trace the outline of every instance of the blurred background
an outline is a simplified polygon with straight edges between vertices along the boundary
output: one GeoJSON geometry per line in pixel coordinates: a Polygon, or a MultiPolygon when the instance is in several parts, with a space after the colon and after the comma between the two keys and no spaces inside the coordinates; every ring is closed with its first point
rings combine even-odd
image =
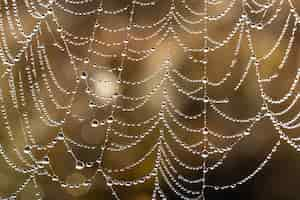
{"type": "MultiPolygon", "coordinates": [[[[0,141],[9,158],[19,165],[24,165],[16,156],[15,147],[22,152],[26,144],[23,134],[22,125],[25,116],[20,113],[27,113],[30,125],[30,131],[38,144],[44,145],[52,141],[61,129],[67,137],[80,144],[96,147],[95,151],[70,144],[76,156],[84,162],[95,161],[105,142],[107,123],[103,123],[110,116],[114,104],[123,109],[143,105],[129,113],[116,108],[113,116],[121,122],[138,123],[157,115],[160,110],[163,99],[163,88],[166,88],[170,100],[179,111],[188,115],[197,115],[203,111],[203,103],[187,97],[182,91],[190,92],[194,97],[203,97],[203,90],[193,93],[202,83],[189,83],[180,78],[179,73],[191,79],[201,80],[203,76],[203,65],[194,61],[203,58],[203,52],[188,52],[189,48],[202,48],[204,43],[203,34],[195,34],[203,29],[203,23],[188,24],[178,16],[195,22],[204,16],[194,15],[203,11],[204,0],[174,0],[177,15],[167,18],[172,4],[172,0],[154,0],[155,4],[146,6],[136,5],[131,30],[127,30],[132,1],[126,0],[104,0],[103,8],[106,12],[84,16],[73,15],[94,10],[99,6],[100,0],[88,1],[83,4],[70,3],[71,1],[57,0],[54,4],[52,13],[42,20],[40,33],[33,37],[30,46],[12,71],[17,85],[21,81],[24,85],[24,98],[27,106],[20,106],[18,111],[14,108],[6,75],[0,82],[9,123],[12,128],[16,146],[12,145],[5,126],[5,119],[1,118],[0,141]],[[28,71],[40,88],[37,92],[38,102],[45,104],[45,110],[40,112],[36,109],[30,88],[31,83],[28,78],[28,71]],[[76,73],[79,74],[78,92],[75,96],[70,113],[66,115],[66,110],[57,107],[68,105],[72,101],[71,96],[57,86],[59,85],[69,91],[76,87],[76,73]],[[140,97],[149,93],[153,95],[145,102],[126,100],[117,96],[140,97]],[[65,118],[63,126],[57,127],[49,127],[43,122],[46,117],[59,122],[65,118]],[[40,61],[39,46],[43,46],[49,63],[49,69],[40,61]],[[167,70],[176,84],[169,80],[156,90],[167,70]],[[143,81],[139,84],[118,84],[118,75],[123,62],[123,69],[120,80],[130,82],[143,81]],[[90,126],[94,119],[101,125],[95,127],[90,126]],[[149,26],[165,18],[158,26],[149,26]],[[128,40],[128,49],[125,56],[123,55],[126,44],[128,40]],[[51,85],[45,84],[45,76],[51,85]],[[100,25],[95,30],[96,20],[100,25]],[[146,37],[150,40],[139,40],[146,37]]],[[[234,53],[241,33],[240,28],[235,35],[230,36],[237,25],[242,14],[242,1],[224,0],[208,6],[209,16],[216,16],[225,11],[225,16],[216,21],[210,21],[208,25],[208,34],[214,41],[221,41],[232,36],[230,41],[220,48],[209,52],[207,69],[209,82],[217,82],[230,72],[229,78],[219,87],[208,86],[209,99],[226,100],[230,103],[215,104],[219,110],[234,118],[243,119],[255,117],[261,108],[263,100],[260,94],[254,66],[250,67],[245,79],[236,91],[235,88],[242,78],[251,54],[245,32],[241,40],[240,51],[235,57],[234,53]],[[236,60],[236,65],[231,68],[232,60],[236,60]]],[[[211,200],[233,199],[254,200],[299,200],[300,160],[299,153],[283,140],[278,150],[263,170],[246,183],[235,188],[222,191],[206,190],[206,199],[211,200]]],[[[279,135],[268,117],[255,124],[250,134],[243,138],[228,154],[222,166],[207,174],[207,184],[220,185],[232,184],[251,174],[265,158],[279,139],[279,135]]],[[[288,92],[296,76],[300,63],[300,43],[299,30],[295,34],[295,38],[285,64],[281,66],[292,35],[295,19],[292,15],[278,47],[270,57],[261,63],[259,68],[262,79],[276,77],[269,83],[264,83],[266,93],[275,99],[281,98],[288,92]]],[[[162,123],[159,123],[148,136],[135,146],[121,151],[104,150],[103,165],[109,169],[117,169],[133,163],[148,153],[157,141],[161,130],[171,148],[183,160],[191,165],[201,165],[202,159],[188,152],[177,144],[162,123]]],[[[263,24],[269,20],[278,12],[276,19],[262,28],[250,28],[255,51],[258,58],[267,54],[277,42],[284,28],[291,9],[288,0],[276,1],[264,14],[256,14],[249,9],[245,10],[251,20],[258,24],[263,24]]],[[[91,188],[83,187],[79,189],[62,188],[46,176],[37,176],[37,181],[44,200],[73,200],[114,199],[105,183],[104,176],[98,175],[91,188]]],[[[53,170],[66,182],[74,184],[82,182],[96,171],[95,167],[79,170],[75,168],[75,163],[63,143],[58,142],[56,146],[46,151],[35,149],[33,153],[37,159],[48,153],[53,170]]],[[[13,14],[13,2],[16,2],[22,25],[27,33],[31,32],[38,20],[32,18],[28,12],[27,1],[7,1],[1,0],[1,16],[3,20],[2,41],[6,38],[10,52],[15,55],[22,46],[17,40],[22,38],[21,34],[13,35],[8,24],[6,5],[13,14]]],[[[249,124],[231,122],[218,115],[213,109],[208,108],[208,127],[215,132],[227,136],[242,132],[249,124]]],[[[16,190],[25,180],[26,176],[15,173],[1,157],[0,162],[0,196],[6,196],[16,190]]],[[[121,199],[136,200],[151,200],[155,180],[151,179],[145,183],[131,187],[114,187],[121,199]]],[[[155,153],[136,168],[123,173],[111,173],[112,177],[128,180],[144,176],[155,166],[155,153]]],[[[189,132],[177,126],[168,112],[164,111],[166,120],[178,138],[188,144],[193,144],[203,140],[202,134],[189,132]]],[[[114,121],[112,125],[113,131],[132,136],[143,135],[154,123],[136,127],[130,127],[114,121]]],[[[200,130],[203,125],[203,116],[191,121],[179,116],[171,106],[170,110],[177,120],[188,127],[200,130]]],[[[114,148],[113,144],[129,145],[133,140],[120,137],[116,134],[109,134],[108,147],[114,148]]],[[[34,199],[35,185],[30,183],[18,198],[24,200],[34,199]]],[[[279,119],[284,122],[291,120],[299,113],[300,106],[298,101],[289,112],[279,119]]],[[[42,7],[48,1],[29,1],[31,8],[47,14],[49,10],[42,7]]],[[[180,199],[170,189],[160,176],[160,184],[169,199],[180,199]]],[[[274,112],[278,112],[289,106],[295,98],[290,98],[286,103],[268,106],[274,112]]],[[[228,147],[230,143],[209,136],[209,140],[221,147],[228,147]]],[[[180,172],[194,179],[201,177],[201,173],[189,173],[178,167],[180,172]]],[[[285,132],[290,137],[300,137],[298,128],[285,132]]],[[[300,13],[300,1],[292,0],[297,12],[300,13]]],[[[220,155],[209,157],[209,163],[213,163],[221,157],[220,155]]],[[[255,2],[248,0],[249,6],[257,9],[255,2]]],[[[17,98],[21,102],[20,88],[17,86],[17,98]]],[[[299,85],[297,83],[293,97],[299,93],[299,85]]],[[[267,4],[272,1],[256,0],[260,4],[267,4]]],[[[3,65],[0,69],[1,74],[5,72],[7,66],[3,65]]],[[[201,183],[191,189],[201,190],[201,183]]],[[[138,2],[150,3],[146,0],[138,2]]],[[[201,151],[201,147],[194,150],[201,151]]]]}

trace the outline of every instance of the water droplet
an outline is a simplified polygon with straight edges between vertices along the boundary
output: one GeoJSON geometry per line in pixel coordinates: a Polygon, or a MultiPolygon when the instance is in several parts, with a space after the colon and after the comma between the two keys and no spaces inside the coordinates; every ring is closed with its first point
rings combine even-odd
{"type": "Polygon", "coordinates": [[[205,53],[208,53],[209,51],[209,47],[207,47],[203,49],[204,54],[205,53]]]}
{"type": "Polygon", "coordinates": [[[85,168],[85,166],[84,162],[77,160],[76,162],[76,166],[74,167],[78,170],[81,170],[85,168]]]}
{"type": "Polygon", "coordinates": [[[62,27],[58,27],[57,29],[57,33],[58,31],[59,33],[62,32],[63,28],[62,30],[62,27]]]}
{"type": "Polygon", "coordinates": [[[206,127],[204,127],[203,130],[203,135],[208,135],[209,131],[210,130],[206,127]]]}
{"type": "Polygon", "coordinates": [[[48,12],[47,10],[48,14],[52,14],[53,12],[53,8],[48,8],[48,12]]]}
{"type": "Polygon", "coordinates": [[[96,103],[94,101],[90,101],[89,103],[89,107],[92,108],[96,107],[96,103]]]}
{"type": "Polygon", "coordinates": [[[99,126],[99,121],[97,119],[93,119],[91,122],[91,127],[93,127],[94,128],[99,126]]]}
{"type": "Polygon", "coordinates": [[[86,167],[90,168],[94,166],[94,163],[92,162],[87,162],[86,165],[86,167]]]}
{"type": "Polygon", "coordinates": [[[117,99],[119,97],[119,93],[117,92],[115,92],[112,97],[114,98],[112,99],[117,99]]]}
{"type": "Polygon", "coordinates": [[[247,136],[251,134],[250,131],[251,130],[246,129],[248,130],[244,131],[244,135],[247,136]]]}
{"type": "Polygon", "coordinates": [[[44,156],[40,162],[40,163],[44,165],[48,165],[50,162],[50,160],[48,156],[44,156]]]}
{"type": "Polygon", "coordinates": [[[201,156],[201,157],[205,159],[208,158],[209,154],[207,150],[203,150],[201,156]]]}
{"type": "Polygon", "coordinates": [[[59,179],[58,176],[54,175],[53,177],[52,175],[52,181],[56,182],[60,180],[59,179]]]}
{"type": "Polygon", "coordinates": [[[112,180],[107,180],[107,186],[111,187],[112,185],[113,187],[113,183],[112,180]]]}
{"type": "Polygon", "coordinates": [[[96,28],[100,27],[100,25],[97,21],[94,26],[96,28]]]}
{"type": "Polygon", "coordinates": [[[60,140],[64,140],[64,133],[63,132],[59,132],[57,135],[57,139],[60,140]]]}
{"type": "Polygon", "coordinates": [[[81,79],[85,79],[84,80],[88,78],[88,73],[84,71],[81,72],[81,77],[80,75],[81,79]]]}
{"type": "Polygon", "coordinates": [[[88,64],[90,61],[88,57],[86,57],[83,62],[85,63],[83,64],[88,64]]]}
{"type": "Polygon", "coordinates": [[[124,57],[128,54],[126,52],[122,52],[121,55],[123,57],[124,57]]]}
{"type": "Polygon", "coordinates": [[[91,93],[91,90],[88,86],[85,91],[88,95],[89,94],[91,93]]]}
{"type": "Polygon", "coordinates": [[[204,103],[208,103],[209,101],[209,97],[207,96],[205,96],[203,100],[204,103]]]}
{"type": "Polygon", "coordinates": [[[257,24],[256,28],[259,30],[262,30],[263,29],[263,25],[264,24],[261,23],[257,24]]]}
{"type": "Polygon", "coordinates": [[[24,147],[24,153],[26,154],[30,154],[31,152],[31,146],[27,145],[24,147]]]}
{"type": "Polygon", "coordinates": [[[107,119],[107,123],[109,124],[113,123],[114,119],[113,116],[109,116],[107,119]]]}

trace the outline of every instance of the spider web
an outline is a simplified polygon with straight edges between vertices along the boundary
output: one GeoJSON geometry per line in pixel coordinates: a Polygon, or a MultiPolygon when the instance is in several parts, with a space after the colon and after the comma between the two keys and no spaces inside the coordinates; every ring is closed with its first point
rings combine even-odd
{"type": "Polygon", "coordinates": [[[1,199],[17,199],[29,190],[33,199],[48,198],[44,193],[42,184],[45,180],[66,190],[87,192],[103,182],[114,199],[124,199],[129,190],[151,190],[152,199],[180,199],[187,200],[206,199],[206,191],[234,189],[254,178],[270,161],[281,145],[288,145],[300,152],[298,130],[300,126],[299,99],[299,83],[300,71],[291,57],[297,53],[297,37],[300,18],[293,0],[270,0],[266,1],[244,0],[205,0],[201,1],[185,0],[152,1],[64,0],[35,1],[31,0],[1,0],[0,17],[0,56],[2,65],[0,69],[1,136],[0,155],[10,171],[14,172],[21,182],[14,191],[1,197],[1,199]],[[237,177],[224,176],[224,171],[234,169],[230,163],[240,159],[246,151],[260,158],[255,168],[246,170],[247,174],[237,173],[237,177]],[[70,171],[75,171],[74,176],[69,176],[70,171]],[[261,150],[252,150],[256,147],[261,150]]]}

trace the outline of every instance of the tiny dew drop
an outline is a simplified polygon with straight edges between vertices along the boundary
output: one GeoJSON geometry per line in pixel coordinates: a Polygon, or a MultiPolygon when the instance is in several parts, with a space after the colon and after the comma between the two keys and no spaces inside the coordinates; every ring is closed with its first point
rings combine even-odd
{"type": "Polygon", "coordinates": [[[112,185],[113,187],[113,181],[109,179],[108,181],[107,179],[107,186],[111,187],[112,185]]]}
{"type": "Polygon", "coordinates": [[[57,135],[57,139],[60,140],[64,140],[64,133],[63,132],[59,132],[57,135]]]}
{"type": "Polygon", "coordinates": [[[209,132],[209,131],[207,127],[204,127],[203,130],[203,135],[207,135],[209,132]]]}
{"type": "Polygon", "coordinates": [[[96,107],[96,103],[94,101],[90,101],[89,103],[89,107],[92,108],[96,107]]]}
{"type": "Polygon", "coordinates": [[[59,179],[58,176],[54,175],[53,177],[52,175],[52,181],[56,182],[60,180],[59,179]]]}
{"type": "Polygon", "coordinates": [[[58,27],[57,29],[57,33],[58,31],[59,33],[62,32],[63,28],[62,30],[62,27],[58,27]]]}
{"type": "Polygon", "coordinates": [[[99,121],[97,119],[93,119],[91,122],[91,127],[95,128],[99,126],[99,121]]]}
{"type": "Polygon", "coordinates": [[[78,170],[82,170],[86,167],[85,166],[84,162],[78,160],[77,159],[75,168],[78,170]]]}
{"type": "Polygon", "coordinates": [[[91,90],[88,86],[85,91],[88,95],[89,94],[91,93],[91,90]]]}
{"type": "Polygon", "coordinates": [[[24,147],[24,153],[26,154],[30,154],[31,152],[31,146],[27,145],[24,147]]]}
{"type": "Polygon", "coordinates": [[[50,160],[48,156],[44,156],[41,161],[41,164],[46,165],[48,165],[50,162],[50,160]]]}
{"type": "Polygon", "coordinates": [[[250,129],[249,131],[248,129],[244,131],[244,135],[247,136],[251,134],[250,131],[250,129]]]}
{"type": "Polygon", "coordinates": [[[209,97],[207,96],[206,95],[203,99],[204,104],[205,103],[208,103],[209,101],[209,97]]]}
{"type": "Polygon", "coordinates": [[[263,29],[263,25],[264,24],[261,23],[257,24],[256,28],[259,30],[262,30],[263,29]]]}
{"type": "Polygon", "coordinates": [[[84,64],[88,64],[90,61],[91,60],[90,59],[88,57],[84,58],[84,62],[83,60],[84,64]]]}
{"type": "Polygon", "coordinates": [[[207,150],[203,150],[201,156],[204,160],[205,159],[208,158],[209,154],[207,150]]]}
{"type": "Polygon", "coordinates": [[[88,73],[84,71],[81,72],[81,77],[80,75],[81,79],[85,79],[84,80],[88,78],[88,73]]]}
{"type": "Polygon", "coordinates": [[[113,116],[109,116],[107,119],[107,123],[109,124],[113,123],[114,119],[113,116]]]}

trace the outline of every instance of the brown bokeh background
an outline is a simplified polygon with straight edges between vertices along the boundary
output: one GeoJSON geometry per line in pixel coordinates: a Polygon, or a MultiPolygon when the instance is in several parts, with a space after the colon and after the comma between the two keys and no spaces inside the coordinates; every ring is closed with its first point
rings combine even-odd
{"type": "MultiPolygon", "coordinates": [[[[278,151],[260,173],[248,182],[234,189],[217,192],[206,190],[207,199],[212,200],[242,199],[247,200],[295,200],[299,199],[300,161],[299,153],[283,141],[278,151]]],[[[265,119],[257,123],[251,135],[246,137],[229,153],[224,165],[219,169],[207,174],[208,184],[227,184],[235,182],[250,174],[268,154],[279,137],[270,120],[265,119]]],[[[245,36],[242,41],[240,53],[237,58],[238,62],[229,80],[219,88],[208,87],[210,98],[219,99],[229,98],[230,103],[217,105],[219,109],[231,116],[242,119],[255,116],[261,106],[262,100],[259,93],[254,67],[251,68],[244,82],[238,91],[233,90],[239,81],[246,67],[250,54],[245,36]]],[[[141,80],[158,71],[170,52],[173,67],[191,79],[201,79],[203,75],[203,66],[193,63],[178,45],[171,34],[157,49],[155,53],[141,62],[126,61],[122,79],[130,81],[141,80]]],[[[100,149],[104,142],[105,127],[90,128],[90,120],[95,117],[100,120],[107,118],[111,110],[111,105],[95,111],[90,109],[88,105],[90,98],[85,92],[86,88],[85,84],[80,84],[80,89],[71,112],[83,120],[77,120],[68,116],[64,129],[66,135],[74,140],[87,145],[95,145],[100,149]]],[[[262,63],[260,68],[263,78],[279,73],[279,77],[265,87],[269,95],[277,99],[288,91],[300,65],[300,36],[298,31],[287,62],[283,68],[278,68],[282,60],[290,38],[294,18],[292,17],[288,30],[280,46],[269,59],[262,63]]],[[[120,64],[120,56],[112,59],[90,56],[90,63],[76,62],[80,72],[84,70],[89,73],[89,78],[97,80],[96,82],[89,80],[90,88],[100,95],[110,97],[117,91],[128,96],[141,96],[149,93],[162,77],[162,73],[157,74],[156,78],[140,86],[122,86],[116,89],[116,70],[106,71],[93,68],[92,63],[114,69],[120,64]]],[[[99,176],[90,190],[82,189],[63,189],[44,176],[38,178],[41,191],[45,200],[74,200],[113,199],[110,191],[105,185],[103,177],[99,176]]],[[[40,39],[46,47],[52,67],[60,84],[66,88],[72,88],[76,82],[67,54],[53,45],[53,38],[43,22],[42,27],[43,33],[40,39]]],[[[281,6],[282,10],[274,22],[260,31],[252,30],[254,46],[258,57],[264,55],[276,42],[287,18],[290,7],[287,0],[281,6]]],[[[94,168],[80,171],[74,169],[74,162],[60,143],[49,154],[51,162],[60,177],[71,183],[81,182],[94,172],[94,168]]],[[[131,150],[117,153],[105,153],[104,162],[106,167],[116,168],[130,164],[149,151],[158,138],[159,129],[155,128],[152,135],[146,137],[144,141],[131,150]]],[[[236,35],[233,40],[224,47],[211,53],[209,57],[208,76],[210,81],[219,81],[229,70],[229,65],[234,57],[233,52],[238,38],[236,35]]],[[[78,36],[86,37],[90,36],[96,16],[74,16],[67,14],[57,7],[53,8],[61,26],[78,36]]],[[[142,108],[134,112],[117,112],[115,117],[129,123],[142,121],[154,115],[159,111],[162,98],[162,90],[158,90],[142,108]]],[[[223,40],[230,33],[241,14],[241,1],[237,1],[228,15],[217,22],[210,23],[208,29],[210,36],[216,40],[223,40]]],[[[146,25],[155,22],[167,14],[171,2],[166,0],[157,0],[156,6],[149,7],[139,7],[135,10],[134,23],[146,25]]],[[[34,135],[41,144],[46,144],[57,135],[58,129],[44,126],[38,114],[33,108],[33,102],[29,102],[25,110],[29,112],[34,135]]],[[[26,178],[15,173],[0,158],[0,196],[5,196],[16,189],[26,178]]],[[[203,109],[203,103],[190,100],[176,90],[171,83],[167,81],[168,94],[178,109],[187,114],[200,113],[203,109]]],[[[13,107],[9,96],[7,79],[3,78],[1,83],[16,141],[17,147],[22,151],[24,145],[19,116],[13,107]]],[[[209,109],[208,116],[208,125],[210,129],[225,135],[230,135],[245,129],[245,125],[228,122],[209,109]]],[[[136,200],[151,200],[153,181],[149,181],[145,184],[130,188],[116,187],[121,199],[136,200]]],[[[187,46],[193,48],[202,48],[204,38],[200,35],[191,35],[182,30],[173,19],[171,25],[187,46]]],[[[115,16],[107,15],[98,17],[100,24],[105,27],[114,28],[127,27],[129,12],[115,16]]],[[[139,167],[126,173],[114,175],[128,180],[145,175],[153,167],[155,158],[153,155],[139,167]]],[[[48,97],[48,93],[40,78],[41,70],[37,68],[38,80],[42,86],[40,96],[47,106],[47,110],[53,119],[61,119],[65,112],[58,111],[48,97]]],[[[167,118],[178,137],[190,144],[200,141],[202,137],[194,133],[187,133],[173,124],[168,116],[167,118]]],[[[126,33],[110,33],[98,30],[95,39],[108,42],[123,42],[126,33]]],[[[174,150],[186,161],[194,164],[201,163],[200,159],[185,152],[173,143],[166,130],[165,136],[174,150]]],[[[129,48],[139,50],[151,48],[167,29],[151,40],[141,42],[129,40],[129,48]]],[[[23,1],[17,1],[25,28],[29,33],[36,22],[26,13],[23,1]]],[[[8,139],[6,129],[2,126],[0,130],[0,139],[10,158],[18,162],[8,139]]],[[[115,10],[130,4],[129,0],[104,0],[104,9],[115,10]]],[[[73,148],[80,159],[88,161],[95,159],[99,152],[73,148]]],[[[81,11],[94,9],[98,4],[98,0],[83,6],[70,6],[61,1],[57,1],[72,10],[81,11]]],[[[114,123],[114,128],[129,135],[141,134],[147,128],[123,128],[114,123]]],[[[121,55],[123,46],[114,48],[95,45],[95,49],[102,52],[121,55]]],[[[75,56],[84,58],[88,56],[87,45],[80,48],[70,45],[70,49],[75,56]]],[[[184,83],[177,75],[171,74],[177,83],[187,91],[194,91],[199,85],[184,83]]],[[[187,12],[180,0],[175,0],[176,7],[180,13],[190,20],[198,19],[187,12]]],[[[230,4],[231,0],[225,0],[220,5],[209,9],[210,16],[221,12],[230,4]]],[[[33,194],[35,190],[31,183],[19,197],[23,200],[34,199],[33,194]]],[[[203,124],[203,118],[188,121],[180,118],[181,122],[190,127],[201,128],[203,124]]],[[[193,9],[199,11],[203,10],[203,1],[195,0],[185,0],[193,9]]],[[[157,28],[144,31],[139,31],[133,28],[130,33],[139,38],[153,33],[157,28]]],[[[298,102],[290,113],[282,117],[283,121],[291,120],[299,111],[300,106],[298,102]]],[[[23,74],[26,63],[24,58],[14,67],[14,73],[17,78],[20,71],[23,74]]],[[[63,44],[55,25],[49,16],[48,22],[58,43],[63,44]]],[[[17,51],[20,47],[6,31],[7,38],[12,52],[17,51]]],[[[70,100],[65,95],[56,90],[55,97],[59,103],[64,104],[70,100]]],[[[123,144],[131,142],[112,135],[109,141],[123,144]]],[[[162,181],[162,187],[171,199],[179,199],[168,188],[162,181]]],[[[279,2],[265,15],[265,20],[271,17],[279,6],[279,2]]],[[[117,104],[126,107],[137,105],[136,103],[118,100],[117,104]]],[[[271,106],[272,110],[277,111],[287,107],[291,101],[279,106],[271,106]]],[[[287,132],[290,137],[299,137],[299,129],[287,132]]],[[[203,25],[187,26],[194,31],[201,30],[203,25]]],[[[300,13],[300,2],[293,0],[298,13],[300,13]]],[[[260,21],[260,16],[250,14],[251,19],[260,21]]],[[[25,90],[25,96],[29,98],[30,92],[25,90]]],[[[38,46],[33,39],[33,49],[38,46]]],[[[197,58],[201,58],[201,54],[193,54],[197,58]]],[[[196,178],[200,174],[189,174],[196,178]]],[[[299,94],[299,84],[295,89],[299,94]]],[[[42,155],[36,151],[37,158],[42,155]]],[[[194,96],[203,96],[201,92],[194,96]]],[[[221,141],[214,141],[224,146],[221,141]]],[[[159,128],[165,131],[160,123],[159,128]]],[[[100,105],[104,101],[98,99],[100,105]]]]}

